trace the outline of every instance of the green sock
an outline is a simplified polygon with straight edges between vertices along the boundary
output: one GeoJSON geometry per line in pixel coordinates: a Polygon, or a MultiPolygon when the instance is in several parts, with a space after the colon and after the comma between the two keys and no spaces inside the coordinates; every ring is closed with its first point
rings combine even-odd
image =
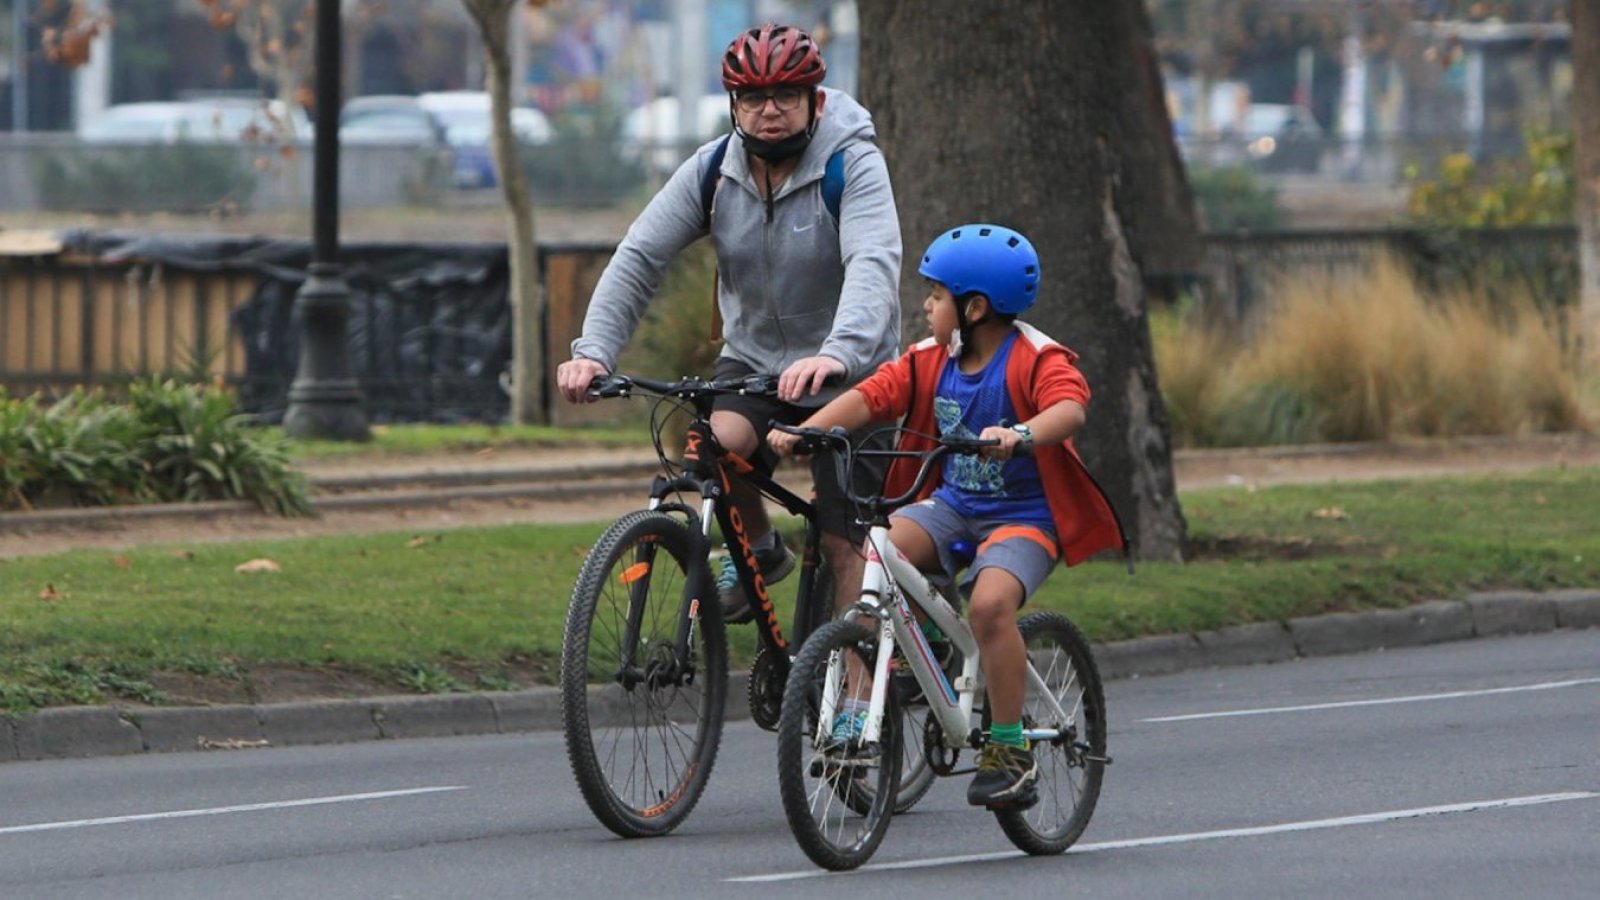
{"type": "Polygon", "coordinates": [[[1005,724],[992,724],[990,731],[990,742],[1026,749],[1027,742],[1024,736],[1021,721],[1013,723],[1005,724]]]}

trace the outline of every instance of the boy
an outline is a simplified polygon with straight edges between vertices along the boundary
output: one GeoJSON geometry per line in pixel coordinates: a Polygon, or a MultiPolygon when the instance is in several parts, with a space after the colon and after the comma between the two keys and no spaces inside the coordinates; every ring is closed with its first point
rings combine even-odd
{"type": "MultiPolygon", "coordinates": [[[[969,620],[978,643],[993,724],[967,795],[970,804],[995,808],[1024,808],[1036,802],[1037,765],[1022,731],[1026,650],[1016,623],[1016,613],[1047,576],[1059,557],[1072,565],[1106,549],[1126,546],[1116,515],[1074,451],[1069,438],[1083,423],[1090,394],[1073,352],[1015,318],[1033,304],[1039,288],[1039,257],[1022,234],[999,225],[971,224],[944,233],[928,247],[918,271],[931,282],[923,307],[932,335],[805,420],[806,427],[852,429],[905,416],[902,449],[930,448],[932,444],[915,433],[998,440],[979,457],[949,455],[919,502],[899,510],[891,519],[890,540],[915,566],[952,573],[951,543],[965,538],[979,548],[960,585],[970,600],[969,620]]],[[[904,458],[891,467],[883,493],[891,496],[907,488],[918,461],[904,458]]],[[[846,713],[836,725],[836,740],[859,735],[861,715],[846,713]]],[[[773,430],[767,440],[780,453],[791,452],[798,438],[773,430]]]]}

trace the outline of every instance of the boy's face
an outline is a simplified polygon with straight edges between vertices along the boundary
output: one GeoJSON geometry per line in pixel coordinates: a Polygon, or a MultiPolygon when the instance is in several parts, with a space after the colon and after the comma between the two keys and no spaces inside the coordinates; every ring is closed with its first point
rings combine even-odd
{"type": "Polygon", "coordinates": [[[923,308],[931,334],[940,346],[949,346],[953,334],[958,330],[960,313],[956,299],[944,285],[937,282],[929,281],[929,292],[923,303],[923,308]]]}

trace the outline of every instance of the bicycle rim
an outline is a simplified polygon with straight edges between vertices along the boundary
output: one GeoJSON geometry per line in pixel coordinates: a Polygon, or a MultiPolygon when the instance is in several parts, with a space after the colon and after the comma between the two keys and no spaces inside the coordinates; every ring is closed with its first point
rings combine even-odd
{"type": "Polygon", "coordinates": [[[564,636],[561,679],[564,730],[569,761],[586,803],[599,821],[624,838],[667,834],[688,816],[703,792],[717,753],[723,719],[726,685],[725,634],[715,601],[702,606],[710,613],[699,617],[693,629],[688,660],[675,660],[674,647],[691,560],[689,531],[676,519],[660,512],[640,511],[625,516],[610,527],[586,558],[571,599],[564,636]],[[630,609],[639,623],[635,640],[627,639],[630,609]]]}
{"type": "Polygon", "coordinates": [[[1106,749],[1106,719],[1101,681],[1086,639],[1065,617],[1052,613],[1033,613],[1018,622],[1031,664],[1049,687],[1054,704],[1066,713],[1068,721],[1060,721],[1047,699],[1030,683],[1023,707],[1024,726],[1063,729],[1063,738],[1053,742],[1034,742],[1033,751],[1039,768],[1038,803],[1025,810],[996,810],[995,815],[1003,831],[1016,847],[1032,855],[1061,854],[1081,836],[1093,813],[1101,787],[1106,749]]]}
{"type": "MultiPolygon", "coordinates": [[[[846,870],[867,862],[886,833],[893,810],[900,763],[901,720],[892,690],[889,695],[878,745],[864,748],[852,742],[840,748],[818,729],[819,704],[825,695],[866,699],[869,686],[850,682],[844,656],[853,654],[870,670],[869,654],[865,650],[872,634],[854,622],[837,621],[824,626],[806,641],[792,668],[786,688],[778,730],[779,784],[786,817],[800,847],[813,862],[829,870],[846,870]],[[854,796],[858,785],[864,781],[872,787],[871,801],[854,796]]],[[[831,732],[831,722],[822,731],[831,732]]]]}

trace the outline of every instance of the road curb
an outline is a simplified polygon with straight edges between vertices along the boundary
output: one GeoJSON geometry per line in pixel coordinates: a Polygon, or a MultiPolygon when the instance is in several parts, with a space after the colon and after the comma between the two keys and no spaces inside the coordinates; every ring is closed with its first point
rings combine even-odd
{"type": "MultiPolygon", "coordinates": [[[[559,689],[551,687],[512,692],[377,697],[273,704],[150,708],[94,707],[55,708],[21,716],[0,716],[0,762],[201,750],[233,749],[556,730],[562,726],[559,689]]],[[[1308,657],[1424,645],[1484,637],[1600,627],[1600,590],[1569,589],[1544,592],[1476,592],[1459,601],[1433,601],[1404,608],[1297,618],[1281,623],[1255,623],[1184,635],[1159,635],[1095,645],[1096,658],[1105,678],[1131,678],[1227,665],[1273,663],[1308,657]]],[[[729,673],[727,719],[748,719],[746,672],[729,673]]]]}

